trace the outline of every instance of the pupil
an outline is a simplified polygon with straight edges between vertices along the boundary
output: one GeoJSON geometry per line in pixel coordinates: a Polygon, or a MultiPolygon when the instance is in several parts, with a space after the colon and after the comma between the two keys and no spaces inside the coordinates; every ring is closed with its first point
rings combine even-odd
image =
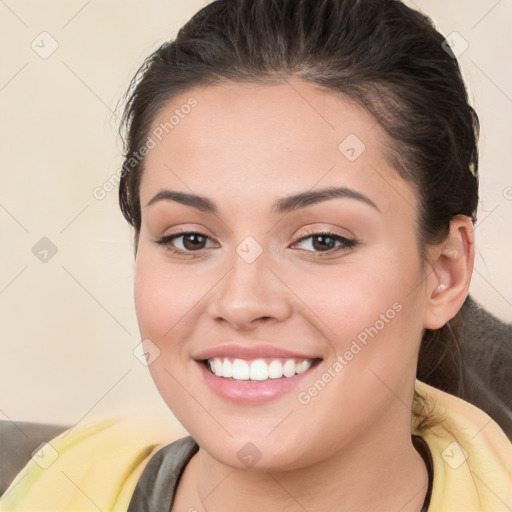
{"type": "Polygon", "coordinates": [[[203,235],[191,234],[184,237],[184,246],[188,249],[193,248],[191,249],[196,248],[198,247],[198,243],[201,244],[201,243],[200,239],[198,242],[198,239],[203,238],[205,238],[201,236],[203,235]],[[190,239],[195,240],[195,244],[193,241],[190,245],[190,247],[187,247],[187,241],[192,240],[190,239]]]}
{"type": "Polygon", "coordinates": [[[331,244],[326,244],[325,239],[329,240],[334,241],[334,239],[328,236],[324,235],[319,235],[313,238],[316,239],[321,240],[320,244],[320,248],[316,246],[315,241],[313,241],[313,246],[317,249],[323,249],[328,248],[326,249],[331,249],[330,245],[333,245],[331,244]],[[327,245],[328,247],[325,246],[327,245]]]}

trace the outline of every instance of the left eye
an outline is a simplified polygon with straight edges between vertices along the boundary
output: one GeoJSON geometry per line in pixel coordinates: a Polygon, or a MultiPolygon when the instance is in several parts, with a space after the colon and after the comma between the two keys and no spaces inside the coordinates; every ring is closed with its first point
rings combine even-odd
{"type": "Polygon", "coordinates": [[[347,238],[338,234],[330,232],[321,232],[319,233],[313,233],[299,239],[295,244],[311,239],[310,246],[315,249],[319,249],[319,252],[326,252],[328,253],[351,248],[356,245],[356,241],[347,238]],[[337,242],[341,244],[337,247],[332,246],[337,242]],[[327,250],[323,250],[327,244],[327,250]],[[314,242],[316,238],[317,243],[314,242]]]}
{"type": "MultiPolygon", "coordinates": [[[[329,253],[343,250],[347,250],[357,245],[356,241],[332,232],[320,232],[308,234],[296,241],[293,245],[299,244],[311,239],[309,246],[314,250],[309,252],[329,253]],[[338,247],[334,247],[337,241],[339,243],[338,247]]],[[[202,250],[206,241],[209,237],[199,232],[189,231],[166,236],[156,240],[156,243],[165,246],[170,252],[181,254],[188,254],[202,250]],[[183,238],[181,243],[184,248],[178,248],[173,245],[173,241],[181,238],[183,238]]]]}

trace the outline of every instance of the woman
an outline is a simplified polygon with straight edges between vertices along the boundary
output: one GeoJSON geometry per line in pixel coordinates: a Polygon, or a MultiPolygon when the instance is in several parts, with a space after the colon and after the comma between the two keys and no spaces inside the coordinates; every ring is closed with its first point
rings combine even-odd
{"type": "Polygon", "coordinates": [[[428,19],[395,0],[234,0],[211,2],[181,29],[175,41],[164,44],[146,60],[133,82],[126,108],[127,146],[120,187],[121,212],[135,229],[135,304],[148,365],[159,392],[189,435],[181,436],[150,420],[101,422],[80,427],[51,441],[60,458],[46,470],[31,463],[7,491],[2,510],[185,510],[357,510],[417,512],[444,510],[511,510],[511,444],[499,426],[482,411],[457,397],[463,382],[457,343],[456,317],[468,293],[474,257],[474,234],[478,193],[478,117],[470,105],[455,57],[428,19]]]}

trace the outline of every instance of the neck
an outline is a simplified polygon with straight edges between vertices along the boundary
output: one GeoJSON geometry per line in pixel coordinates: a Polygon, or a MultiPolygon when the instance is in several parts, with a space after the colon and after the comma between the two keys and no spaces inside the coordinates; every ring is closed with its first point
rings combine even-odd
{"type": "Polygon", "coordinates": [[[419,512],[425,499],[428,483],[428,474],[423,460],[412,444],[409,411],[405,410],[402,403],[397,403],[393,412],[390,407],[387,417],[395,421],[383,420],[363,432],[348,445],[318,463],[292,471],[244,471],[227,466],[214,459],[202,449],[191,460],[182,478],[184,485],[181,496],[187,496],[184,510],[191,510],[199,512],[223,512],[273,510],[288,512],[314,510],[319,512],[336,510],[341,511],[361,512],[371,510],[375,512],[394,510],[402,512],[419,512]],[[402,428],[397,428],[397,412],[400,417],[402,428]]]}

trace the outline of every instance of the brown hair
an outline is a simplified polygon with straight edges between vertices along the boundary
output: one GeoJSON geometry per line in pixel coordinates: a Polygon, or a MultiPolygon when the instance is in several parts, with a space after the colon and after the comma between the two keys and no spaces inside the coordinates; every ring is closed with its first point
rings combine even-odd
{"type": "MultiPolygon", "coordinates": [[[[177,95],[193,87],[210,85],[223,81],[273,83],[292,76],[347,95],[365,108],[375,117],[392,141],[388,156],[399,175],[414,186],[420,202],[417,226],[419,251],[424,261],[426,245],[441,242],[447,236],[451,219],[459,214],[469,216],[475,223],[478,198],[478,116],[470,105],[458,62],[442,36],[429,18],[396,0],[216,0],[204,7],[183,26],[174,40],[165,43],[146,59],[133,79],[127,97],[122,126],[126,129],[125,157],[119,191],[120,207],[126,219],[135,229],[135,255],[137,250],[141,219],[139,187],[145,159],[134,158],[145,143],[156,115],[177,95]]],[[[463,396],[463,368],[458,336],[458,315],[440,329],[424,331],[418,360],[417,377],[424,382],[458,396],[463,396]]]]}

